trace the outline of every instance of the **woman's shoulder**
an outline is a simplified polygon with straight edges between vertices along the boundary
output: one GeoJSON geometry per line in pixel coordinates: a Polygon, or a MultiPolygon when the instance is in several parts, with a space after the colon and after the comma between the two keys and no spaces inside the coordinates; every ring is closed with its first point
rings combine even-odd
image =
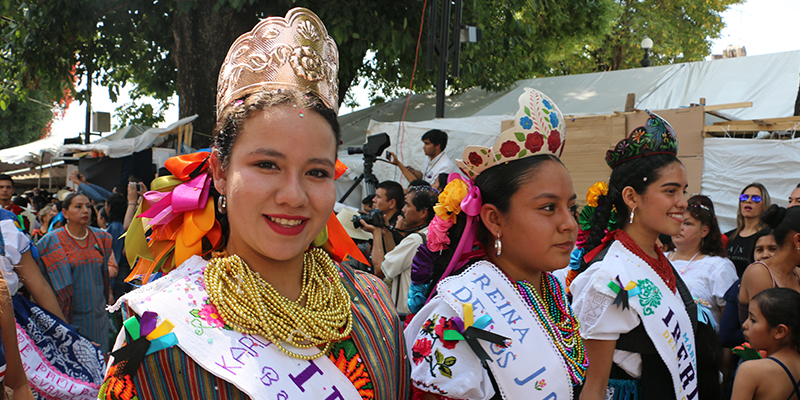
{"type": "Polygon", "coordinates": [[[702,263],[714,268],[719,269],[725,269],[729,268],[733,269],[735,274],[735,267],[732,261],[726,257],[717,256],[711,255],[707,255],[702,259],[698,261],[702,262],[702,263]]]}
{"type": "Polygon", "coordinates": [[[90,226],[88,227],[90,231],[99,238],[103,238],[104,239],[106,238],[111,239],[112,237],[110,233],[103,229],[90,226]]]}

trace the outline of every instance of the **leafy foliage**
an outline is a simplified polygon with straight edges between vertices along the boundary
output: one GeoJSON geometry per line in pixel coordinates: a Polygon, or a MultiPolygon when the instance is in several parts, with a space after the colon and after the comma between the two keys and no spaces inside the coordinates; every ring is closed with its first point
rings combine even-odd
{"type": "MultiPolygon", "coordinates": [[[[61,0],[46,1],[6,0],[0,2],[0,34],[3,38],[0,63],[0,100],[8,102],[11,97],[25,97],[29,90],[39,90],[48,98],[58,102],[76,79],[85,79],[87,71],[93,71],[93,81],[107,87],[112,101],[127,82],[136,85],[138,94],[155,97],[163,104],[176,91],[181,98],[181,115],[200,114],[195,130],[210,133],[213,127],[213,90],[195,90],[215,87],[215,75],[224,55],[217,51],[251,26],[257,18],[281,14],[298,5],[295,0],[258,1],[254,0],[61,0]],[[213,54],[207,62],[197,67],[197,53],[213,54]],[[216,21],[235,28],[221,34],[216,21]]],[[[719,14],[732,4],[743,0],[465,0],[462,21],[476,24],[484,32],[481,42],[462,45],[460,77],[449,79],[449,87],[456,92],[474,86],[497,90],[507,87],[517,80],[539,75],[577,73],[634,67],[641,54],[637,44],[646,34],[656,42],[654,64],[699,60],[710,52],[707,38],[718,35],[722,27],[719,14]]],[[[340,51],[340,101],[353,103],[346,94],[349,87],[366,79],[374,99],[390,98],[407,90],[414,76],[413,90],[419,92],[433,89],[436,74],[425,69],[427,22],[420,37],[420,25],[425,1],[404,2],[375,0],[309,0],[302,5],[315,11],[327,26],[340,51]],[[414,60],[418,39],[422,37],[418,58],[414,60]]],[[[144,113],[142,118],[158,120],[159,111],[131,103],[120,110],[126,121],[132,121],[137,113],[144,113]]],[[[83,101],[86,94],[80,91],[74,97],[83,101]]]]}
{"type": "Polygon", "coordinates": [[[743,0],[617,0],[613,4],[613,18],[607,34],[599,38],[594,38],[571,48],[568,56],[552,64],[551,74],[571,74],[637,68],[644,54],[640,44],[645,37],[652,38],[654,45],[650,57],[653,65],[664,65],[683,62],[700,61],[710,54],[711,39],[718,38],[724,25],[721,14],[733,4],[741,4],[743,0]]]}
{"type": "Polygon", "coordinates": [[[31,99],[12,99],[4,110],[0,110],[0,148],[9,148],[29,143],[38,139],[46,134],[53,117],[52,104],[45,101],[44,96],[38,92],[29,92],[31,99]]]}

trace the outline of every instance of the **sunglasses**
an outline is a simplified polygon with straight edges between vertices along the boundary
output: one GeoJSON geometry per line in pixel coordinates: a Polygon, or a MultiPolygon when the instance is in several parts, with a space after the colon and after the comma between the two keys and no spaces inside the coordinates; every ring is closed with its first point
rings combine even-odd
{"type": "Polygon", "coordinates": [[[762,196],[756,195],[741,194],[739,198],[740,202],[743,202],[748,200],[749,199],[756,203],[760,203],[762,200],[762,196]]]}

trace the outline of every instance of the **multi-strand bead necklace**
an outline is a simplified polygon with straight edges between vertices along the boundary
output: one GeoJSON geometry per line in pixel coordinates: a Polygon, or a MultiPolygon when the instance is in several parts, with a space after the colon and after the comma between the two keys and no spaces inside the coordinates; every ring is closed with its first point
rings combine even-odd
{"type": "Polygon", "coordinates": [[[566,362],[573,384],[577,385],[583,382],[588,364],[588,360],[585,348],[579,332],[579,324],[562,295],[561,287],[554,275],[547,273],[542,273],[542,297],[539,296],[533,284],[525,280],[517,282],[516,286],[525,301],[532,308],[566,362]]]}
{"type": "Polygon", "coordinates": [[[351,300],[341,281],[336,267],[330,258],[323,250],[315,248],[305,252],[301,293],[297,301],[290,300],[281,295],[255,272],[250,269],[242,259],[235,255],[225,257],[213,258],[206,267],[205,274],[206,289],[211,303],[215,305],[223,318],[232,328],[241,333],[262,335],[291,357],[308,360],[327,354],[332,343],[343,339],[349,335],[352,329],[351,300]],[[309,356],[296,353],[285,348],[281,341],[301,349],[323,346],[320,353],[309,356]]]}

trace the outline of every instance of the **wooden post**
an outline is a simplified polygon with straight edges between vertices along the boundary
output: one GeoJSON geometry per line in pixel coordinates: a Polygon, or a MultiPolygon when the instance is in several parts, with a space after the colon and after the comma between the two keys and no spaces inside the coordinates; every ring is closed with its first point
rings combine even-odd
{"type": "Polygon", "coordinates": [[[635,102],[635,93],[628,93],[627,96],[624,110],[625,112],[629,112],[633,111],[635,102]]]}

